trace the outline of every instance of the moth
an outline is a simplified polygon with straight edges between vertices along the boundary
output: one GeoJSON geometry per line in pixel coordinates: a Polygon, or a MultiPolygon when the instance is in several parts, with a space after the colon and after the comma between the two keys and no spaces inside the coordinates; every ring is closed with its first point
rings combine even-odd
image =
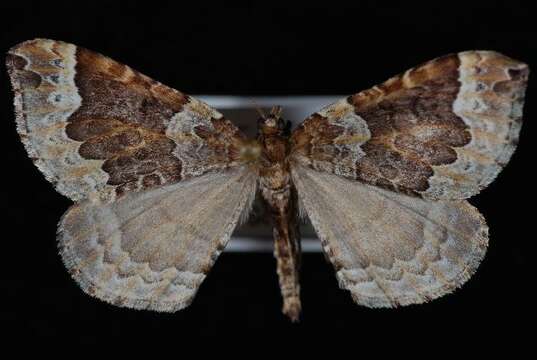
{"type": "Polygon", "coordinates": [[[188,306],[238,223],[247,219],[256,192],[260,193],[271,216],[278,276],[283,300],[283,313],[296,322],[301,311],[299,275],[300,261],[299,217],[309,217],[329,261],[333,264],[340,287],[349,290],[355,303],[369,307],[393,307],[426,302],[453,291],[470,278],[485,255],[489,231],[483,216],[465,200],[489,185],[508,162],[516,146],[522,121],[523,98],[529,71],[527,65],[493,51],[468,51],[444,56],[422,64],[365,91],[351,95],[312,114],[292,132],[277,106],[259,118],[257,139],[247,139],[237,127],[205,103],[162,84],[103,55],[60,41],[37,39],[14,46],[7,54],[7,65],[14,93],[17,129],[31,159],[60,193],[75,201],[60,221],[57,234],[61,257],[71,275],[86,293],[118,306],[172,313],[188,306]]]}

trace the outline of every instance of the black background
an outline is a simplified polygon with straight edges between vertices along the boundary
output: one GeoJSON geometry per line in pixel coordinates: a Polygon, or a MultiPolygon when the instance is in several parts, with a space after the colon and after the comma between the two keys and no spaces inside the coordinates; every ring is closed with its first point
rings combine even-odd
{"type": "MultiPolygon", "coordinates": [[[[534,240],[535,211],[528,207],[534,202],[534,181],[531,175],[535,162],[535,119],[537,115],[537,81],[530,76],[524,123],[517,152],[497,180],[471,201],[485,215],[491,228],[490,249],[477,274],[459,291],[427,304],[392,310],[372,310],[354,305],[348,293],[338,289],[332,268],[320,254],[304,255],[302,282],[303,317],[300,324],[291,324],[280,312],[281,301],[271,254],[223,254],[202,286],[192,306],[175,314],[161,314],[117,308],[84,295],[66,272],[57,253],[55,235],[57,221],[71,203],[48,184],[27,157],[15,131],[11,92],[4,71],[0,71],[0,91],[3,153],[2,178],[8,181],[2,188],[3,218],[1,261],[2,324],[23,340],[36,337],[88,344],[107,343],[124,335],[132,341],[151,338],[177,340],[181,333],[240,336],[244,331],[263,337],[266,332],[290,339],[317,334],[330,335],[351,334],[358,339],[416,334],[416,340],[432,334],[441,349],[473,343],[479,334],[500,335],[499,345],[510,335],[514,335],[514,351],[526,342],[522,328],[529,319],[534,284],[529,270],[536,254],[529,249],[534,240]],[[442,338],[445,329],[454,329],[442,338]]],[[[108,3],[44,2],[40,4],[21,2],[0,5],[0,52],[26,39],[45,37],[71,42],[105,54],[186,93],[258,95],[323,94],[350,94],[371,86],[424,61],[451,52],[474,49],[497,50],[537,68],[537,7],[535,1],[481,2],[402,2],[398,5],[369,1],[354,2],[352,6],[332,1],[301,6],[290,2],[279,5],[227,4],[199,6],[182,2],[108,3]]]]}

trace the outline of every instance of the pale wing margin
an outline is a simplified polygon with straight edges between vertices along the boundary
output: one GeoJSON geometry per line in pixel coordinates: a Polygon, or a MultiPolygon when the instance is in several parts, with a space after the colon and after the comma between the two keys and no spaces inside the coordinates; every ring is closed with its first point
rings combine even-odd
{"type": "Polygon", "coordinates": [[[129,193],[115,202],[104,204],[87,200],[75,205],[68,210],[59,224],[58,237],[61,255],[72,276],[86,293],[118,306],[166,312],[176,311],[189,305],[214,262],[227,243],[233,230],[242,216],[249,211],[256,189],[256,174],[245,166],[221,172],[211,173],[177,183],[137,193],[129,193]]]}
{"type": "Polygon", "coordinates": [[[340,287],[350,290],[352,297],[358,304],[370,307],[392,307],[426,302],[451,292],[469,279],[475,271],[485,254],[488,242],[488,228],[482,215],[466,201],[429,201],[358,183],[335,175],[316,171],[299,165],[292,167],[292,178],[298,190],[300,200],[322,242],[323,249],[335,267],[340,287]]]}
{"type": "MultiPolygon", "coordinates": [[[[70,140],[65,133],[68,118],[79,108],[82,102],[75,83],[76,51],[75,45],[45,39],[22,43],[9,50],[6,59],[6,64],[13,88],[17,128],[28,154],[48,180],[58,187],[58,191],[74,200],[82,198],[77,192],[64,186],[58,175],[72,169],[81,161],[78,151],[79,144],[70,140]]],[[[107,175],[100,170],[101,162],[87,162],[89,176],[85,176],[80,172],[73,174],[79,189],[89,182],[91,188],[97,184],[106,184],[107,175]]]]}

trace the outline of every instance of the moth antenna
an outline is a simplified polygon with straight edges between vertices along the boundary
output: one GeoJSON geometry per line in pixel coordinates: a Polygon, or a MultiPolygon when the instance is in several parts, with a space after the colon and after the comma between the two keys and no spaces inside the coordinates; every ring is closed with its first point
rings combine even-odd
{"type": "Polygon", "coordinates": [[[266,119],[266,114],[263,110],[255,101],[256,100],[250,99],[255,109],[261,117],[261,118],[266,119]]]}
{"type": "Polygon", "coordinates": [[[272,108],[270,113],[273,117],[277,118],[280,118],[281,116],[282,111],[282,107],[278,105],[273,107],[272,108]]]}

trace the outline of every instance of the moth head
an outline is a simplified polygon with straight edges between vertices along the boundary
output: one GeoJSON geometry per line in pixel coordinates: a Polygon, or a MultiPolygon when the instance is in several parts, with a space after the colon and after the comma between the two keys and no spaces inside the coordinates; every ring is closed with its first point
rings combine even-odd
{"type": "Polygon", "coordinates": [[[282,110],[282,106],[274,106],[268,115],[264,113],[261,109],[257,109],[261,116],[258,120],[258,127],[260,132],[267,135],[277,134],[280,135],[288,134],[290,131],[291,122],[284,120],[281,116],[282,110]]]}

